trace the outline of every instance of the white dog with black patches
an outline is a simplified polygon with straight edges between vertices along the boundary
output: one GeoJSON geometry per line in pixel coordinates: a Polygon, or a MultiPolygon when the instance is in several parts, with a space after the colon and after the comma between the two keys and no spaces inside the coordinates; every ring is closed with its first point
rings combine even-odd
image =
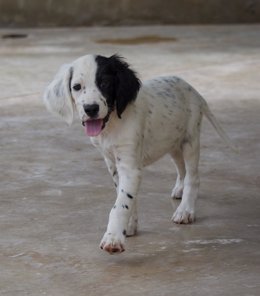
{"type": "Polygon", "coordinates": [[[207,117],[219,134],[229,146],[233,147],[231,142],[210,111],[205,101],[198,92],[182,79],[172,76],[155,78],[141,83],[136,74],[123,59],[116,55],[107,58],[99,55],[86,55],[69,64],[62,67],[45,91],[44,101],[48,109],[53,113],[58,115],[69,124],[73,122],[74,109],[78,112],[86,133],[91,138],[91,142],[99,149],[104,158],[117,190],[117,197],[115,203],[110,212],[107,229],[101,242],[100,247],[111,254],[124,252],[125,248],[125,242],[126,236],[136,235],[138,222],[137,213],[137,195],[141,179],[142,168],[152,163],[169,153],[173,159],[177,169],[177,180],[172,192],[172,198],[182,198],[181,203],[173,215],[172,220],[176,223],[192,223],[195,218],[195,203],[198,195],[199,185],[198,167],[200,150],[200,127],[203,114],[207,117]]]}

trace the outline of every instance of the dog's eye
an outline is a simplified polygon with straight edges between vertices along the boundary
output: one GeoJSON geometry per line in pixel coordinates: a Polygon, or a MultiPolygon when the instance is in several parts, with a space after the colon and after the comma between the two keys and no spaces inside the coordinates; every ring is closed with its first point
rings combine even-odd
{"type": "Polygon", "coordinates": [[[74,90],[77,91],[81,90],[81,84],[75,84],[73,87],[74,90]]]}

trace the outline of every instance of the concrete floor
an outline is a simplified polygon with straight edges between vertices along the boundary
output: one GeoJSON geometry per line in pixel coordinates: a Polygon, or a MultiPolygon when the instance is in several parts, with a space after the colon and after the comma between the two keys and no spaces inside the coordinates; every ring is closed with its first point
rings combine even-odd
{"type": "MultiPolygon", "coordinates": [[[[166,296],[198,295],[247,296],[260,295],[260,77],[260,25],[245,26],[204,26],[109,28],[29,30],[15,30],[29,35],[24,39],[2,39],[0,45],[0,119],[1,137],[0,144],[1,188],[0,213],[0,296],[46,295],[50,296],[133,295],[166,296]],[[170,204],[169,197],[176,175],[173,166],[167,156],[145,171],[139,198],[140,228],[139,236],[128,239],[126,252],[117,256],[111,256],[99,250],[98,245],[105,229],[109,211],[115,198],[112,181],[98,152],[89,143],[79,121],[69,128],[48,113],[41,101],[42,90],[61,64],[87,53],[113,54],[117,52],[126,57],[143,79],[164,74],[174,74],[183,77],[202,93],[227,132],[240,149],[240,154],[236,155],[225,146],[207,121],[203,121],[200,170],[201,174],[200,198],[197,204],[197,222],[193,225],[174,225],[170,220],[173,211],[170,204]],[[127,42],[118,40],[120,44],[98,43],[100,39],[130,38],[127,42]],[[144,43],[147,38],[131,43],[133,37],[155,35],[153,43],[144,43]],[[175,41],[158,43],[162,37],[175,37],[175,41]]],[[[0,36],[14,31],[1,29],[0,36]]]]}

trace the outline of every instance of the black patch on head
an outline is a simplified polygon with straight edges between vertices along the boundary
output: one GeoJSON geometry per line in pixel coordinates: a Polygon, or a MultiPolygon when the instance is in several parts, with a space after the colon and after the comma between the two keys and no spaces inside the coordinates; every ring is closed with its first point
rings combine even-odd
{"type": "Polygon", "coordinates": [[[137,77],[135,72],[129,68],[129,66],[123,59],[123,58],[117,55],[114,55],[108,58],[98,55],[96,58],[96,62],[98,66],[96,76],[96,84],[102,94],[106,98],[108,106],[112,111],[115,105],[116,106],[117,114],[119,119],[129,103],[135,100],[141,85],[140,81],[137,77]]]}
{"type": "Polygon", "coordinates": [[[110,66],[109,59],[105,57],[101,56],[96,56],[97,70],[95,80],[95,82],[98,88],[102,94],[106,99],[108,107],[112,110],[114,109],[115,97],[115,92],[116,78],[110,66]]]}

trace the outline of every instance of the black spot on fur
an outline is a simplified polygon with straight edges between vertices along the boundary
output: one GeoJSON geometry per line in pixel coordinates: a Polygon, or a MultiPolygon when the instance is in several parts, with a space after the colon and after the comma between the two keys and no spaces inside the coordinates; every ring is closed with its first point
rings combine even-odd
{"type": "Polygon", "coordinates": [[[126,230],[123,230],[122,234],[125,236],[126,236],[126,230]]]}
{"type": "Polygon", "coordinates": [[[126,192],[127,197],[131,199],[133,199],[133,196],[131,194],[127,193],[126,192]]]}

